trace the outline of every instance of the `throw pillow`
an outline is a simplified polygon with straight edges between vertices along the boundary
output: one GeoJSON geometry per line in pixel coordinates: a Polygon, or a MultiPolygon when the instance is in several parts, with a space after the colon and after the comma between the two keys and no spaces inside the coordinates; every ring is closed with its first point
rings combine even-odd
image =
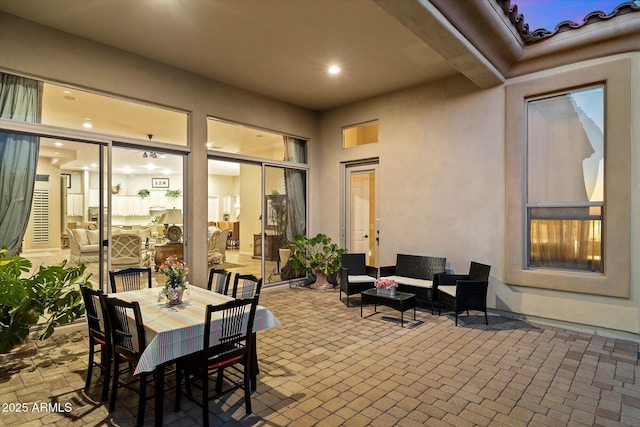
{"type": "Polygon", "coordinates": [[[81,246],[89,245],[89,241],[87,235],[87,231],[84,229],[72,229],[74,230],[69,230],[72,232],[74,240],[81,246]]]}

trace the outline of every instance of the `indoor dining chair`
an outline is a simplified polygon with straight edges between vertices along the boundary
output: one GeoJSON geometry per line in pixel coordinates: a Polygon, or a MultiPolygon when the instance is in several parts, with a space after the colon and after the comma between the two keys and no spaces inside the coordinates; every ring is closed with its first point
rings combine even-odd
{"type": "Polygon", "coordinates": [[[246,413],[251,414],[251,381],[252,347],[255,342],[252,338],[253,325],[257,304],[257,298],[233,300],[220,305],[207,305],[204,321],[205,328],[204,333],[203,351],[190,355],[178,360],[176,368],[176,382],[175,411],[180,411],[181,387],[184,378],[187,388],[187,397],[202,407],[203,415],[202,425],[209,426],[209,400],[240,388],[244,389],[244,397],[246,413]],[[225,387],[223,373],[225,368],[234,368],[241,373],[241,379],[234,381],[227,377],[229,385],[225,387]],[[215,392],[214,396],[209,397],[209,375],[217,373],[215,392]],[[191,386],[201,389],[201,400],[194,399],[191,390],[191,386]],[[220,337],[216,343],[211,343],[212,325],[219,322],[213,334],[220,337]],[[247,314],[249,318],[244,322],[247,314]]]}
{"type": "Polygon", "coordinates": [[[213,291],[220,294],[227,295],[229,287],[231,277],[231,273],[223,269],[210,269],[209,276],[207,288],[209,291],[213,291]]]}
{"type": "Polygon", "coordinates": [[[88,368],[85,387],[85,391],[90,387],[92,375],[94,367],[99,367],[104,376],[101,400],[104,401],[108,399],[108,394],[111,370],[111,359],[112,361],[110,332],[106,323],[104,299],[104,294],[99,290],[95,290],[81,283],[80,288],[85,306],[85,315],[87,319],[89,344],[89,355],[88,368]],[[94,361],[95,349],[98,345],[100,349],[100,363],[94,361]]]}
{"type": "Polygon", "coordinates": [[[151,268],[139,268],[135,267],[116,271],[109,271],[109,275],[112,293],[127,291],[138,290],[145,287],[152,288],[152,281],[151,268]]]}
{"type": "Polygon", "coordinates": [[[234,279],[234,283],[232,293],[232,298],[240,298],[245,299],[250,298],[254,298],[254,296],[259,295],[261,289],[262,283],[262,278],[258,279],[255,275],[247,274],[236,274],[234,279]],[[239,291],[241,293],[238,295],[239,291]]]}

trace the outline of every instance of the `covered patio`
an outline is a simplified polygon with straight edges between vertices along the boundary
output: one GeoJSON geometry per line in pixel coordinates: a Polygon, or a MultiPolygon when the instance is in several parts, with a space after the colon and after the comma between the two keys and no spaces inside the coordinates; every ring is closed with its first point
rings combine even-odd
{"type": "MultiPolygon", "coordinates": [[[[504,317],[497,313],[490,313],[488,327],[484,323],[484,314],[476,312],[460,316],[460,326],[455,328],[452,315],[431,315],[429,310],[419,309],[415,320],[400,328],[394,310],[381,308],[376,316],[366,308],[361,319],[359,301],[349,307],[338,300],[338,290],[320,290],[281,287],[264,291],[260,302],[275,314],[283,325],[258,333],[259,374],[257,391],[252,395],[253,415],[246,416],[242,401],[242,390],[210,403],[214,425],[376,426],[471,425],[589,425],[628,426],[640,424],[640,386],[637,342],[591,334],[504,317]]],[[[117,410],[109,416],[107,402],[99,402],[101,383],[94,380],[88,392],[84,391],[88,349],[85,323],[71,329],[61,329],[51,339],[38,343],[38,355],[0,365],[0,400],[2,425],[134,425],[137,397],[123,390],[117,410]],[[15,413],[16,403],[26,408],[26,412],[15,413]]],[[[173,394],[170,390],[165,399],[165,426],[201,425],[201,410],[194,403],[183,401],[181,412],[173,413],[173,394]]],[[[153,399],[147,404],[146,425],[153,425],[153,399]]]]}

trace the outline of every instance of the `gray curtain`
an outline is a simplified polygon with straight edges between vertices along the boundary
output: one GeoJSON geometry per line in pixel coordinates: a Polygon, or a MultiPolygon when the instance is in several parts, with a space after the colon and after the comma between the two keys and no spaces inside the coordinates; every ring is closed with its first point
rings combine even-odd
{"type": "MultiPolygon", "coordinates": [[[[285,176],[285,185],[287,197],[287,213],[286,234],[288,242],[293,242],[296,235],[306,235],[306,172],[304,171],[285,168],[284,172],[285,176]]],[[[284,136],[285,152],[285,161],[304,163],[306,160],[306,141],[292,137],[284,136]]]]}
{"type": "MultiPolygon", "coordinates": [[[[0,132],[0,247],[7,245],[9,255],[18,254],[29,219],[34,187],[39,147],[39,137],[0,132]]],[[[41,98],[40,85],[38,81],[8,74],[0,73],[0,117],[19,121],[34,122],[40,122],[41,98]]]]}

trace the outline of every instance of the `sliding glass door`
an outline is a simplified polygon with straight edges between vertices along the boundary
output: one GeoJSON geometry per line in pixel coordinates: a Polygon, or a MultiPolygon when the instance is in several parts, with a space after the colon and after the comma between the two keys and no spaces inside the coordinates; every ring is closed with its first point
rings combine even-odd
{"type": "Polygon", "coordinates": [[[241,162],[228,159],[212,158],[209,162],[208,197],[208,258],[210,268],[224,269],[233,273],[252,274],[264,278],[264,286],[281,281],[280,272],[288,258],[288,247],[297,234],[306,234],[306,171],[270,165],[259,162],[241,162]]]}

